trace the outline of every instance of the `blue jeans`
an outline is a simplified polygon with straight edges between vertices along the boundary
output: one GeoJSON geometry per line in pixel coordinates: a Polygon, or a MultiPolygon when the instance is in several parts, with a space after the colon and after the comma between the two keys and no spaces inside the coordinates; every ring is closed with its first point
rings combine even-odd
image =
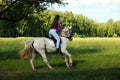
{"type": "Polygon", "coordinates": [[[53,37],[52,36],[57,40],[56,44],[56,48],[59,48],[60,39],[58,35],[59,34],[57,34],[55,29],[50,29],[49,33],[49,37],[53,37]]]}

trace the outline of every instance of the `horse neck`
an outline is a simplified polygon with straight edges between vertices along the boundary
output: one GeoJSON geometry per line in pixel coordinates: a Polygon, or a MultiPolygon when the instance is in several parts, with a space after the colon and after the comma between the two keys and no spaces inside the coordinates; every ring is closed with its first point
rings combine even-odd
{"type": "Polygon", "coordinates": [[[65,37],[66,36],[64,31],[62,31],[60,35],[60,37],[65,37]]]}
{"type": "Polygon", "coordinates": [[[66,37],[61,37],[63,47],[64,46],[66,46],[66,37]]]}

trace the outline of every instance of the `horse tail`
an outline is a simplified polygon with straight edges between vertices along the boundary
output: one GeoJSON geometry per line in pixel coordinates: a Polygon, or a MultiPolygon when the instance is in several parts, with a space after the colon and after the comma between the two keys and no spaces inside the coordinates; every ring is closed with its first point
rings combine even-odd
{"type": "Polygon", "coordinates": [[[34,50],[33,46],[32,45],[34,41],[33,40],[29,40],[25,42],[25,44],[24,49],[20,51],[19,56],[20,58],[25,60],[30,59],[31,55],[34,50]]]}

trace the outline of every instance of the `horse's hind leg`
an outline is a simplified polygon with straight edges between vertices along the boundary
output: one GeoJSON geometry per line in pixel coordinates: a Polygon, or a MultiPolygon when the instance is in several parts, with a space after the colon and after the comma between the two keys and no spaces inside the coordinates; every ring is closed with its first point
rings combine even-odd
{"type": "Polygon", "coordinates": [[[33,63],[34,60],[36,55],[37,54],[33,53],[32,54],[30,58],[30,61],[32,68],[33,71],[37,71],[36,70],[33,63]]]}
{"type": "Polygon", "coordinates": [[[51,65],[50,65],[48,61],[45,53],[42,53],[41,55],[42,57],[44,62],[45,62],[49,69],[53,69],[51,65]]]}

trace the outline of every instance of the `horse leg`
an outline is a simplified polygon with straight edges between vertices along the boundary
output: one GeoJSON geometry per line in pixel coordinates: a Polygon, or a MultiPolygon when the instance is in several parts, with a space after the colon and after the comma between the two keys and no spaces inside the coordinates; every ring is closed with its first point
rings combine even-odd
{"type": "Polygon", "coordinates": [[[72,57],[70,53],[66,50],[64,50],[63,53],[69,57],[69,67],[73,66],[72,65],[72,58],[70,57],[72,57]]]}
{"type": "Polygon", "coordinates": [[[33,61],[35,58],[36,54],[34,53],[32,53],[30,60],[30,61],[32,68],[33,71],[37,71],[36,70],[34,66],[33,61]]]}
{"type": "Polygon", "coordinates": [[[68,69],[70,69],[70,67],[68,63],[67,58],[65,56],[64,60],[68,69]]]}
{"type": "Polygon", "coordinates": [[[39,52],[43,59],[43,60],[50,70],[54,69],[53,68],[49,63],[46,56],[45,51],[46,50],[40,50],[37,52],[39,52]]]}

